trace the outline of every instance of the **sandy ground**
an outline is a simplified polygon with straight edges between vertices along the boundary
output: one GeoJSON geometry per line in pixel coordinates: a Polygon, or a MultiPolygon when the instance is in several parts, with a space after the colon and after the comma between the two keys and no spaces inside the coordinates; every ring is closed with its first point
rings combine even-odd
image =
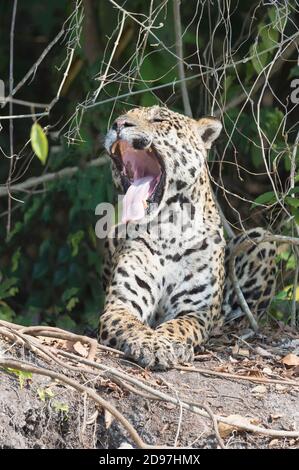
{"type": "MultiPolygon", "coordinates": [[[[154,388],[175,397],[186,398],[209,406],[215,414],[224,416],[239,415],[247,421],[264,428],[285,431],[299,431],[299,367],[296,362],[299,356],[299,340],[293,332],[280,325],[274,329],[269,328],[253,340],[241,340],[242,330],[228,330],[216,334],[198,356],[193,366],[201,371],[172,370],[167,372],[148,372],[112,353],[103,352],[97,358],[97,362],[116,368],[154,388]],[[298,386],[266,382],[268,380],[297,381],[298,386]],[[261,383],[239,379],[239,375],[267,380],[261,383]],[[234,374],[233,378],[213,375],[213,371],[234,374]]],[[[120,424],[88,397],[47,377],[36,375],[19,377],[18,372],[1,368],[0,373],[0,448],[118,448],[123,442],[136,446],[128,434],[120,424]]],[[[81,369],[77,372],[69,372],[69,376],[93,388],[104,398],[114,405],[130,422],[145,442],[154,445],[205,448],[215,448],[219,445],[210,419],[197,415],[174,404],[142,397],[127,389],[103,373],[92,377],[81,369]]],[[[291,438],[266,436],[251,432],[241,432],[232,427],[228,429],[220,425],[220,433],[226,446],[230,448],[298,448],[299,438],[291,438]]],[[[17,346],[13,346],[2,336],[0,340],[0,349],[2,356],[25,360],[43,367],[50,367],[39,358],[17,346]]],[[[66,344],[59,344],[64,349],[66,344]]],[[[56,365],[53,369],[59,371],[56,365]]]]}

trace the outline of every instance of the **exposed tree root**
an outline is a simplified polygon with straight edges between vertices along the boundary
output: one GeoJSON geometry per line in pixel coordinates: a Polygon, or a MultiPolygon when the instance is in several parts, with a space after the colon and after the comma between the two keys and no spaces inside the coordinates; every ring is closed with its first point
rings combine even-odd
{"type": "MultiPolygon", "coordinates": [[[[72,387],[81,393],[85,393],[99,405],[108,411],[126,430],[138,448],[158,448],[145,443],[132,425],[113,405],[103,398],[93,389],[66,375],[67,370],[95,376],[103,375],[107,376],[120,386],[129,391],[149,400],[158,400],[171,403],[191,412],[211,420],[215,436],[220,447],[225,449],[225,445],[219,433],[218,423],[223,423],[233,426],[238,429],[273,437],[286,438],[299,438],[299,431],[285,431],[265,428],[252,424],[244,423],[232,416],[227,417],[214,414],[210,407],[205,403],[200,403],[178,395],[174,397],[155,388],[142,380],[138,379],[127,372],[100,363],[96,354],[102,350],[120,354],[120,352],[97,344],[95,340],[81,335],[77,335],[60,329],[43,326],[28,328],[6,322],[0,320],[0,336],[14,345],[20,344],[53,367],[59,367],[59,372],[52,369],[46,368],[11,358],[5,352],[0,359],[0,366],[4,368],[11,368],[34,373],[52,378],[72,387]],[[89,347],[87,358],[66,351],[43,343],[41,337],[48,337],[66,340],[74,343],[79,341],[89,347]]],[[[254,382],[281,384],[298,387],[299,383],[295,381],[242,376],[200,368],[180,366],[176,369],[238,380],[246,380],[254,382]]]]}

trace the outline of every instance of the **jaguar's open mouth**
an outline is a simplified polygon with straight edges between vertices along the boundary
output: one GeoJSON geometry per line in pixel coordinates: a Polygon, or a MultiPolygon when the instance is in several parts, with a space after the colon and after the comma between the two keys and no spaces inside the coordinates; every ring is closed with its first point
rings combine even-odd
{"type": "Polygon", "coordinates": [[[118,140],[111,146],[111,156],[120,175],[123,188],[125,195],[123,201],[123,205],[122,222],[136,221],[142,219],[145,215],[150,213],[150,203],[160,204],[164,190],[165,178],[165,173],[163,163],[158,154],[152,146],[147,149],[136,149],[124,140],[118,140]]]}

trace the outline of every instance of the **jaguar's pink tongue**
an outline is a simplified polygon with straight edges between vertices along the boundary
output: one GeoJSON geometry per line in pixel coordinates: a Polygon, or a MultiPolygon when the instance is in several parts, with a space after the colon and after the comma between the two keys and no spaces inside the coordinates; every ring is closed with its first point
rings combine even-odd
{"type": "Polygon", "coordinates": [[[136,180],[131,184],[124,197],[123,202],[122,223],[126,223],[132,221],[136,221],[141,219],[145,216],[146,202],[150,193],[150,188],[151,184],[155,178],[154,176],[147,176],[136,180]]]}

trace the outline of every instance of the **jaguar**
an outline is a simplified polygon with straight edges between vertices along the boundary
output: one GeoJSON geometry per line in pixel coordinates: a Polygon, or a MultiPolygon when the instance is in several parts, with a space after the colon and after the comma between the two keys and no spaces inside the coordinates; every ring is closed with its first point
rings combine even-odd
{"type": "Polygon", "coordinates": [[[222,224],[210,183],[207,161],[208,150],[220,134],[222,127],[221,121],[213,117],[203,117],[197,120],[172,111],[165,107],[153,106],[132,109],[117,118],[106,135],[105,146],[111,160],[112,173],[115,183],[123,193],[121,220],[114,226],[106,241],[103,277],[106,299],[99,325],[99,341],[103,344],[123,351],[128,358],[149,369],[166,370],[178,364],[192,361],[196,350],[207,341],[214,327],[223,324],[224,320],[240,313],[241,309],[228,273],[228,262],[231,251],[239,243],[246,239],[250,241],[249,246],[237,255],[235,269],[239,285],[253,314],[260,315],[267,309],[275,288],[275,244],[263,241],[266,231],[261,228],[252,229],[236,237],[227,243],[224,236],[222,224]]]}

